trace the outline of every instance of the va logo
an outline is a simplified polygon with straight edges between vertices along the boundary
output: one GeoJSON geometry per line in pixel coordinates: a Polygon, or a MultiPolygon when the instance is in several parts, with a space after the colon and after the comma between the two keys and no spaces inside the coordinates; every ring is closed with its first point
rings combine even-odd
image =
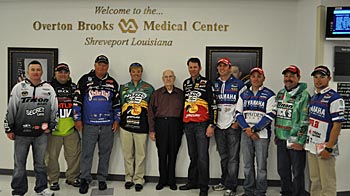
{"type": "Polygon", "coordinates": [[[123,17],[118,24],[119,27],[123,34],[124,33],[135,33],[137,31],[138,27],[138,26],[135,20],[133,19],[128,19],[128,21],[126,21],[123,17]]]}

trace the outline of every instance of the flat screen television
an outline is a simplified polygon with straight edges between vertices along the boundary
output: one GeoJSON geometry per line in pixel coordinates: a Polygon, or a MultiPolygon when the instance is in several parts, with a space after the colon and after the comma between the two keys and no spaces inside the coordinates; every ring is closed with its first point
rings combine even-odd
{"type": "Polygon", "coordinates": [[[350,40],[350,7],[327,7],[326,20],[326,40],[350,40]]]}

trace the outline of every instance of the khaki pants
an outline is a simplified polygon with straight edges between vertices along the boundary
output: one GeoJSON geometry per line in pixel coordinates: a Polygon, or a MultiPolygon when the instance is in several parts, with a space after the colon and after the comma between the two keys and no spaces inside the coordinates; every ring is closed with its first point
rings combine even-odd
{"type": "Polygon", "coordinates": [[[311,182],[310,195],[313,196],[336,196],[336,180],[335,161],[335,157],[333,157],[333,156],[328,159],[322,159],[314,154],[307,152],[308,161],[310,178],[311,182]]]}
{"type": "Polygon", "coordinates": [[[144,179],[145,171],[145,163],[147,143],[148,134],[130,132],[120,128],[120,136],[122,152],[123,152],[125,172],[125,182],[134,182],[135,184],[139,184],[143,185],[145,181],[144,179]]]}
{"type": "Polygon", "coordinates": [[[74,133],[70,135],[66,136],[55,136],[51,134],[48,135],[47,156],[47,168],[48,178],[51,184],[52,183],[58,182],[60,174],[60,169],[58,160],[62,146],[64,146],[64,156],[67,163],[66,178],[68,181],[72,182],[79,176],[80,172],[80,165],[81,143],[80,136],[78,131],[74,131],[74,133]]]}

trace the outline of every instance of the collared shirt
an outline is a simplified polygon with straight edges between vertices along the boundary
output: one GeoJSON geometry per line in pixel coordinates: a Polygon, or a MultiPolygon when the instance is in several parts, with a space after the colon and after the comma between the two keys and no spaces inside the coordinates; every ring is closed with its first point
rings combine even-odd
{"type": "Polygon", "coordinates": [[[158,89],[152,94],[150,104],[149,102],[148,116],[149,130],[151,131],[155,131],[154,128],[156,118],[169,117],[182,118],[183,107],[184,101],[184,94],[182,90],[176,87],[173,88],[172,92],[169,93],[165,87],[162,87],[158,89]]]}

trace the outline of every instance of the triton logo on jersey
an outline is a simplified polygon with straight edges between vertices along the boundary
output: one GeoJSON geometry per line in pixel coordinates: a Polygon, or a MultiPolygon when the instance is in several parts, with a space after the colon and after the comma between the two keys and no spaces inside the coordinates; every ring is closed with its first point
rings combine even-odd
{"type": "Polygon", "coordinates": [[[22,103],[35,102],[43,103],[47,103],[49,100],[50,99],[42,98],[28,97],[23,97],[21,98],[22,102],[22,103]]]}

